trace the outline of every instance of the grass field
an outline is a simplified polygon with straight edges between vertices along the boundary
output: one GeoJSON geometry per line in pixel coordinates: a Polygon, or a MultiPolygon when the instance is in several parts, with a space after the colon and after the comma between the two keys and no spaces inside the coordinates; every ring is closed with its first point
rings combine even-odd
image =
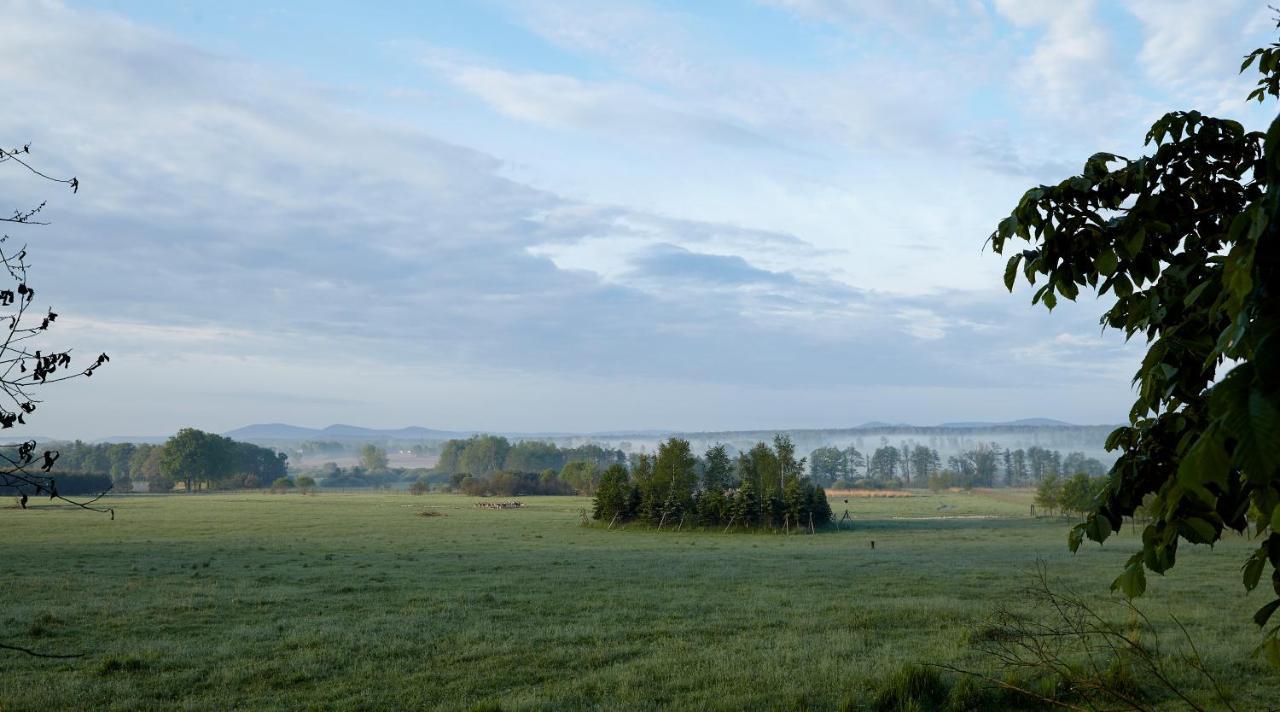
{"type": "MultiPolygon", "coordinates": [[[[386,494],[136,496],[116,499],[117,518],[48,507],[0,511],[5,533],[3,641],[52,652],[86,652],[83,658],[50,661],[2,652],[0,709],[188,708],[695,709],[867,709],[889,677],[910,663],[949,662],[980,667],[968,642],[969,632],[998,604],[1016,601],[1039,557],[1055,579],[1107,601],[1107,585],[1136,543],[1131,535],[1073,556],[1065,552],[1065,521],[1028,518],[1027,494],[923,493],[903,498],[832,499],[837,517],[847,506],[857,520],[855,530],[814,536],[621,530],[579,526],[585,498],[527,498],[519,511],[480,510],[465,496],[386,494]]],[[[1247,654],[1260,637],[1248,619],[1264,597],[1245,597],[1238,574],[1247,542],[1233,538],[1212,549],[1186,546],[1172,575],[1153,579],[1142,606],[1159,621],[1171,610],[1198,636],[1210,667],[1251,710],[1280,701],[1280,678],[1247,654]]]]}

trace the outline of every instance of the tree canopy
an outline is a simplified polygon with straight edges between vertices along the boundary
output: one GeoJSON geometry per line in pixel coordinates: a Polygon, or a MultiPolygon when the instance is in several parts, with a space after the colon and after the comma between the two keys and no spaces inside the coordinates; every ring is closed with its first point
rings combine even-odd
{"type": "Polygon", "coordinates": [[[254,487],[286,476],[287,456],[253,444],[236,441],[226,437],[192,428],[184,428],[158,448],[160,473],[170,481],[184,483],[187,492],[193,492],[199,483],[227,483],[237,487],[247,485],[251,476],[254,487]]]}
{"type": "MultiPolygon", "coordinates": [[[[1280,118],[1266,132],[1248,131],[1237,121],[1206,116],[1197,111],[1173,111],[1156,120],[1145,138],[1151,154],[1134,159],[1103,152],[1089,157],[1080,175],[1030,189],[989,238],[996,253],[1011,251],[1015,238],[1031,245],[1009,256],[1004,281],[1011,291],[1020,274],[1031,285],[1044,278],[1031,300],[1052,310],[1059,297],[1074,300],[1083,288],[1114,295],[1114,303],[1102,318],[1103,325],[1146,340],[1148,350],[1134,379],[1138,391],[1128,424],[1112,433],[1106,446],[1121,453],[1085,522],[1070,531],[1069,546],[1075,551],[1085,538],[1102,543],[1148,498],[1151,522],[1142,532],[1142,550],[1132,556],[1113,586],[1132,598],[1146,590],[1145,570],[1162,573],[1174,566],[1180,538],[1195,544],[1214,544],[1227,528],[1243,533],[1252,525],[1261,543],[1243,565],[1243,586],[1253,590],[1269,565],[1275,598],[1259,610],[1253,620],[1264,628],[1280,605],[1280,296],[1277,279],[1280,248],[1280,118]]],[[[1256,66],[1262,76],[1249,99],[1280,97],[1280,43],[1249,53],[1240,71],[1256,66]]],[[[1261,648],[1272,662],[1280,666],[1279,624],[1268,630],[1261,648]]]]}

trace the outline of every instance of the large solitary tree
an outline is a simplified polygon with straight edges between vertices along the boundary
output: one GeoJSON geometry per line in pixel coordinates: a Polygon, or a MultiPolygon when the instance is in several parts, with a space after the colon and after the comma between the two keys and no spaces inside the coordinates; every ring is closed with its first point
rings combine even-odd
{"type": "Polygon", "coordinates": [[[172,481],[184,483],[187,493],[192,493],[199,482],[207,482],[223,474],[231,461],[233,442],[225,437],[192,428],[184,428],[164,444],[161,465],[162,473],[172,481]]]}
{"type": "MultiPolygon", "coordinates": [[[[1011,291],[1019,275],[1038,287],[1031,300],[1052,309],[1059,298],[1075,299],[1082,289],[1115,296],[1101,323],[1147,341],[1147,353],[1134,379],[1138,393],[1127,425],[1111,433],[1106,446],[1121,453],[1085,522],[1071,530],[1068,543],[1074,552],[1085,538],[1102,543],[1152,494],[1151,523],[1142,533],[1142,550],[1131,557],[1112,587],[1132,597],[1145,591],[1147,570],[1162,574],[1174,566],[1179,540],[1212,545],[1228,528],[1242,533],[1252,527],[1260,544],[1243,564],[1243,586],[1253,590],[1269,568],[1274,598],[1255,613],[1254,622],[1265,628],[1280,605],[1280,283],[1277,279],[1280,245],[1280,118],[1264,132],[1248,131],[1237,121],[1208,117],[1196,111],[1174,111],[1156,121],[1145,138],[1151,154],[1134,159],[1100,152],[1087,159],[1080,175],[1029,190],[989,238],[996,253],[1010,252],[1004,281],[1011,291]]],[[[1280,43],[1249,53],[1240,70],[1256,67],[1262,74],[1249,100],[1280,96],[1280,43]]],[[[1260,650],[1280,666],[1279,624],[1267,630],[1260,650]]]]}

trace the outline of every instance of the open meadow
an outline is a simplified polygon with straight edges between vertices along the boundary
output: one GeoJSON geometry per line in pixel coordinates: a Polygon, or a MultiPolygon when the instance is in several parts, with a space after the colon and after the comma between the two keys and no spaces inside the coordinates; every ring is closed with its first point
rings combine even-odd
{"type": "MultiPolygon", "coordinates": [[[[5,652],[0,709],[301,708],[577,709],[796,709],[871,708],[887,682],[910,664],[949,663],[977,669],[990,664],[974,654],[971,633],[998,604],[1017,604],[1040,558],[1053,579],[1101,601],[1114,600],[1106,586],[1138,543],[1129,532],[1102,548],[1087,545],[1074,557],[1065,550],[1066,520],[1028,517],[1028,492],[921,493],[899,498],[831,498],[837,519],[847,507],[855,518],[855,529],[810,536],[604,528],[580,524],[587,497],[531,497],[520,510],[476,509],[478,499],[456,495],[383,494],[130,496],[114,498],[117,518],[46,506],[0,510],[12,543],[5,553],[4,642],[48,652],[84,652],[81,658],[54,661],[5,652]]],[[[1265,598],[1245,595],[1237,574],[1248,542],[1229,538],[1214,548],[1185,546],[1171,575],[1153,578],[1141,606],[1159,623],[1172,611],[1195,635],[1210,669],[1241,703],[1280,700],[1280,679],[1248,654],[1261,637],[1248,619],[1265,598]]]]}

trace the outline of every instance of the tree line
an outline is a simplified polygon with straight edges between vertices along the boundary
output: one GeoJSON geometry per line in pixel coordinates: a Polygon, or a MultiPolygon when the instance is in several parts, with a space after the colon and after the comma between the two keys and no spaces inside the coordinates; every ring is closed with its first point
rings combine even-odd
{"type": "Polygon", "coordinates": [[[115,491],[131,492],[134,482],[146,482],[150,491],[168,491],[180,484],[187,490],[218,488],[254,488],[270,486],[278,479],[287,476],[287,456],[269,449],[187,427],[162,444],[104,443],[86,443],[78,440],[54,445],[59,453],[56,471],[60,473],[109,478],[115,491]]]}
{"type": "Polygon", "coordinates": [[[825,527],[831,520],[831,511],[824,489],[805,474],[805,458],[796,459],[795,446],[787,435],[777,435],[772,447],[762,442],[732,458],[726,445],[714,445],[700,458],[694,455],[687,440],[672,437],[660,444],[655,454],[632,454],[629,464],[615,463],[603,470],[593,505],[593,518],[614,524],[619,521],[639,521],[658,526],[732,526],[779,529],[825,527]]]}
{"type": "Polygon", "coordinates": [[[839,488],[862,487],[928,487],[936,490],[954,486],[965,487],[1030,486],[1047,478],[1082,474],[1096,478],[1106,473],[1107,465],[1081,452],[1066,453],[1037,446],[1015,449],[1001,448],[997,443],[983,444],[948,457],[945,464],[936,449],[908,441],[898,446],[883,442],[868,455],[854,447],[840,448],[828,446],[815,449],[809,454],[810,473],[815,482],[839,488]]]}

